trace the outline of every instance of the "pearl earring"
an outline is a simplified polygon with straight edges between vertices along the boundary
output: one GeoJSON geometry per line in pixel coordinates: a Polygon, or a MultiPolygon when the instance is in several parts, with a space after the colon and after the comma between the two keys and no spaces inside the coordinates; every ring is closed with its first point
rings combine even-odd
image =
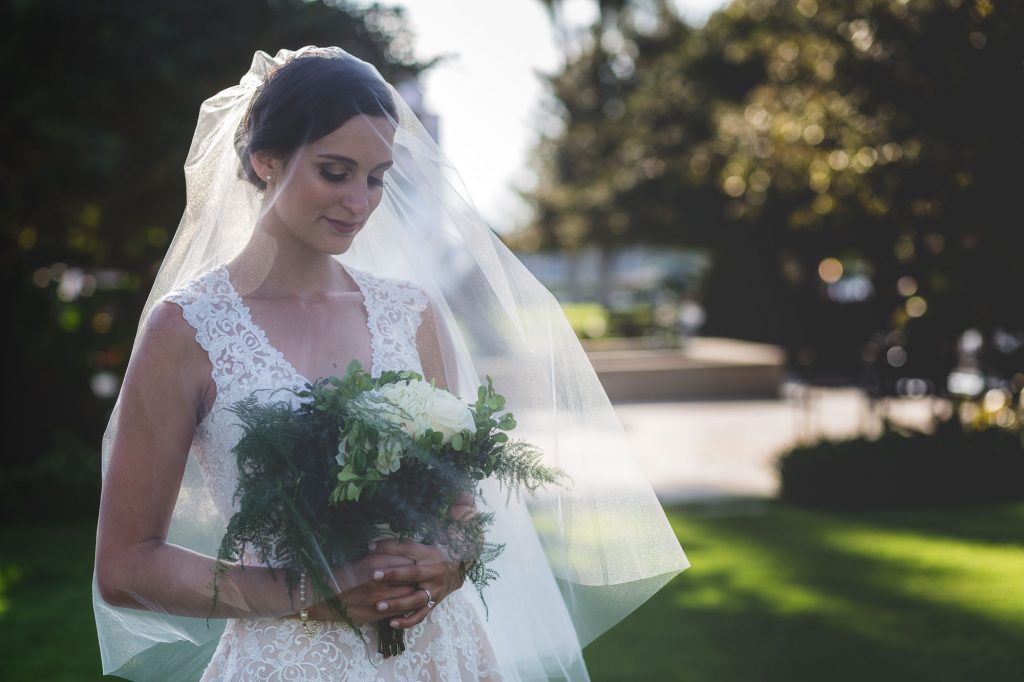
{"type": "Polygon", "coordinates": [[[269,175],[266,177],[266,181],[268,184],[272,182],[272,177],[273,176],[269,175]]]}

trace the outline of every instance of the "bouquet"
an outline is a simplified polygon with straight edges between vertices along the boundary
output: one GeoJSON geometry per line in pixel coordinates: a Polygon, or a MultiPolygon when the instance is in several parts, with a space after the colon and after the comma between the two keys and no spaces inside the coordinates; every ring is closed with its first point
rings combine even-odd
{"type": "MultiPolygon", "coordinates": [[[[499,576],[488,564],[502,553],[504,546],[484,539],[495,515],[485,511],[455,519],[449,512],[458,500],[477,495],[478,484],[492,477],[510,494],[523,488],[533,495],[543,485],[560,483],[565,474],[540,463],[541,453],[529,443],[508,438],[517,422],[489,377],[471,406],[412,371],[385,371],[375,380],[354,359],[343,377],[321,378],[292,393],[308,400],[293,408],[291,401],[259,402],[255,394],[231,406],[240,419],[243,433],[235,448],[239,477],[234,499],[239,503],[220,545],[214,580],[214,605],[218,594],[218,580],[231,561],[240,561],[248,548],[265,564],[283,569],[290,594],[307,575],[314,595],[328,604],[332,612],[361,635],[323,573],[326,566],[342,565],[367,556],[369,543],[383,536],[437,545],[462,564],[465,576],[483,597],[483,588],[499,576]]],[[[404,652],[403,634],[383,621],[378,624],[378,651],[385,657],[404,652]]]]}

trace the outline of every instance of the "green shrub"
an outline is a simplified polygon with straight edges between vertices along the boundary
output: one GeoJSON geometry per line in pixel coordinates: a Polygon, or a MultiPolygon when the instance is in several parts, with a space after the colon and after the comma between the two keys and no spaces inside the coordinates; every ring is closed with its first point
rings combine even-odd
{"type": "Polygon", "coordinates": [[[638,303],[625,308],[611,311],[609,317],[609,335],[624,337],[636,337],[649,335],[657,331],[654,317],[655,305],[648,303],[638,303]]]}
{"type": "Polygon", "coordinates": [[[599,338],[603,337],[607,334],[609,325],[609,313],[604,307],[597,303],[563,303],[562,308],[572,328],[578,337],[582,339],[599,338]]]}
{"type": "Polygon", "coordinates": [[[914,432],[904,433],[888,429],[877,439],[857,438],[841,441],[826,440],[809,445],[795,447],[783,453],[777,462],[781,481],[780,496],[783,501],[806,507],[842,509],[891,508],[1024,500],[1024,433],[994,427],[979,431],[964,431],[955,423],[945,422],[932,434],[914,432]]]}
{"type": "Polygon", "coordinates": [[[101,483],[100,468],[100,453],[89,447],[68,431],[60,429],[54,434],[54,448],[25,463],[7,464],[0,466],[0,526],[11,525],[27,521],[39,522],[72,520],[87,515],[95,516],[98,509],[101,483]]]}

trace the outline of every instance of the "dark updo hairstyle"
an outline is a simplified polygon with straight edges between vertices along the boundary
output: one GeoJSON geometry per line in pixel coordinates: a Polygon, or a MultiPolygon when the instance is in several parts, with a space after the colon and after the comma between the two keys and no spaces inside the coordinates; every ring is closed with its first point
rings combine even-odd
{"type": "Polygon", "coordinates": [[[351,118],[361,114],[389,117],[397,126],[397,108],[387,85],[372,69],[358,59],[342,57],[305,56],[295,58],[275,70],[258,90],[238,132],[236,146],[241,162],[241,176],[261,190],[266,189],[266,182],[256,173],[249,156],[252,152],[267,150],[282,158],[287,158],[299,147],[331,133],[351,118]]]}

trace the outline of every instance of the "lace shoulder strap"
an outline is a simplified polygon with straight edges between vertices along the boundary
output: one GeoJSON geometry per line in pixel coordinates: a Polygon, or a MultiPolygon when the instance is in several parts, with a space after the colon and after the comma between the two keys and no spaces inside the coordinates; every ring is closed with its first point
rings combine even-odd
{"type": "Polygon", "coordinates": [[[172,301],[182,308],[184,318],[196,331],[196,340],[208,354],[212,365],[212,373],[219,395],[231,389],[249,390],[260,378],[286,380],[290,378],[289,368],[269,349],[258,329],[252,323],[247,309],[231,285],[226,267],[221,266],[199,276],[164,296],[164,300],[172,301]]]}
{"type": "Polygon", "coordinates": [[[352,268],[346,268],[363,293],[371,338],[374,375],[378,377],[381,371],[413,369],[419,373],[423,372],[416,346],[416,335],[428,304],[428,297],[421,287],[407,280],[379,277],[368,272],[352,268]]]}

